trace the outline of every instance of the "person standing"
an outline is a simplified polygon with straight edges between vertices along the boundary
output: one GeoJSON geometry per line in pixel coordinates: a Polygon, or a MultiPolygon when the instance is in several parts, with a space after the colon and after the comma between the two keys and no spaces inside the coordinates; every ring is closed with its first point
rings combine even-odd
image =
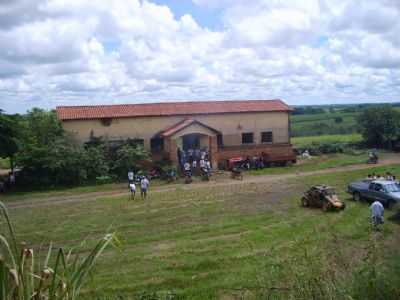
{"type": "Polygon", "coordinates": [[[182,169],[182,152],[180,148],[181,147],[177,147],[177,157],[180,168],[182,169]]]}
{"type": "Polygon", "coordinates": [[[128,182],[129,184],[134,182],[134,174],[132,170],[129,170],[128,173],[128,182]]]}
{"type": "Polygon", "coordinates": [[[192,174],[196,174],[197,172],[197,161],[195,158],[192,163],[192,174]]]}
{"type": "Polygon", "coordinates": [[[371,211],[371,216],[374,227],[384,223],[384,218],[383,220],[384,212],[384,208],[382,204],[379,201],[375,200],[370,207],[371,211]]]}
{"type": "Polygon", "coordinates": [[[135,198],[136,190],[136,186],[134,182],[132,182],[129,184],[130,192],[130,200],[134,200],[135,198]]]}
{"type": "Polygon", "coordinates": [[[148,179],[147,179],[145,175],[141,180],[140,184],[141,190],[141,195],[142,199],[146,199],[147,197],[147,191],[150,183],[148,179]]]}

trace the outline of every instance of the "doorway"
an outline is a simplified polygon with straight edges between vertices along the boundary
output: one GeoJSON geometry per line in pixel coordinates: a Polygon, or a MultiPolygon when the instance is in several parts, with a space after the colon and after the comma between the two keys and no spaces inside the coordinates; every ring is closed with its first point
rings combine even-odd
{"type": "Polygon", "coordinates": [[[194,150],[196,149],[200,149],[200,134],[196,134],[189,134],[182,137],[182,146],[184,151],[186,151],[190,149],[194,150]]]}

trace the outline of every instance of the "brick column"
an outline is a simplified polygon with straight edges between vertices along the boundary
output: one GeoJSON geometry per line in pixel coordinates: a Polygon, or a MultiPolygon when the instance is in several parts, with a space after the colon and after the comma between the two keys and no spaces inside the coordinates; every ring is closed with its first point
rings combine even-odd
{"type": "Polygon", "coordinates": [[[177,144],[175,139],[168,138],[169,150],[169,158],[172,163],[178,166],[177,149],[177,144]]]}
{"type": "Polygon", "coordinates": [[[218,169],[218,147],[217,136],[210,136],[209,139],[209,148],[211,159],[211,163],[213,167],[213,169],[218,169]]]}

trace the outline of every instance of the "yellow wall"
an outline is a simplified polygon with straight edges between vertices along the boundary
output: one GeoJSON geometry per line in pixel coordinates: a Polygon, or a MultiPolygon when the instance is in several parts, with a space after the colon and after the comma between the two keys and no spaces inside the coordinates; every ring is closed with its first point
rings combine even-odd
{"type": "Polygon", "coordinates": [[[136,138],[145,139],[145,148],[150,148],[150,140],[154,135],[186,118],[193,118],[223,133],[224,144],[228,146],[241,144],[241,133],[246,132],[254,132],[254,143],[257,144],[261,143],[261,132],[266,131],[273,131],[274,139],[274,143],[289,143],[289,129],[288,124],[289,117],[288,113],[282,112],[270,112],[268,113],[241,113],[210,115],[186,116],[152,117],[125,118],[113,119],[110,126],[103,126],[100,120],[78,120],[64,121],[63,126],[65,130],[73,133],[79,141],[84,142],[89,139],[91,131],[93,131],[94,136],[103,136],[111,140],[118,139],[136,138]]]}

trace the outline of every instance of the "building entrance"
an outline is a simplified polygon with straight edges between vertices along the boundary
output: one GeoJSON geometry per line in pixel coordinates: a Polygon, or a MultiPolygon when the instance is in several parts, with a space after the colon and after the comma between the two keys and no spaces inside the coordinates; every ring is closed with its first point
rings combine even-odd
{"type": "Polygon", "coordinates": [[[196,149],[200,149],[200,134],[196,134],[189,134],[182,137],[182,146],[184,151],[188,151],[190,149],[194,150],[196,149]]]}

